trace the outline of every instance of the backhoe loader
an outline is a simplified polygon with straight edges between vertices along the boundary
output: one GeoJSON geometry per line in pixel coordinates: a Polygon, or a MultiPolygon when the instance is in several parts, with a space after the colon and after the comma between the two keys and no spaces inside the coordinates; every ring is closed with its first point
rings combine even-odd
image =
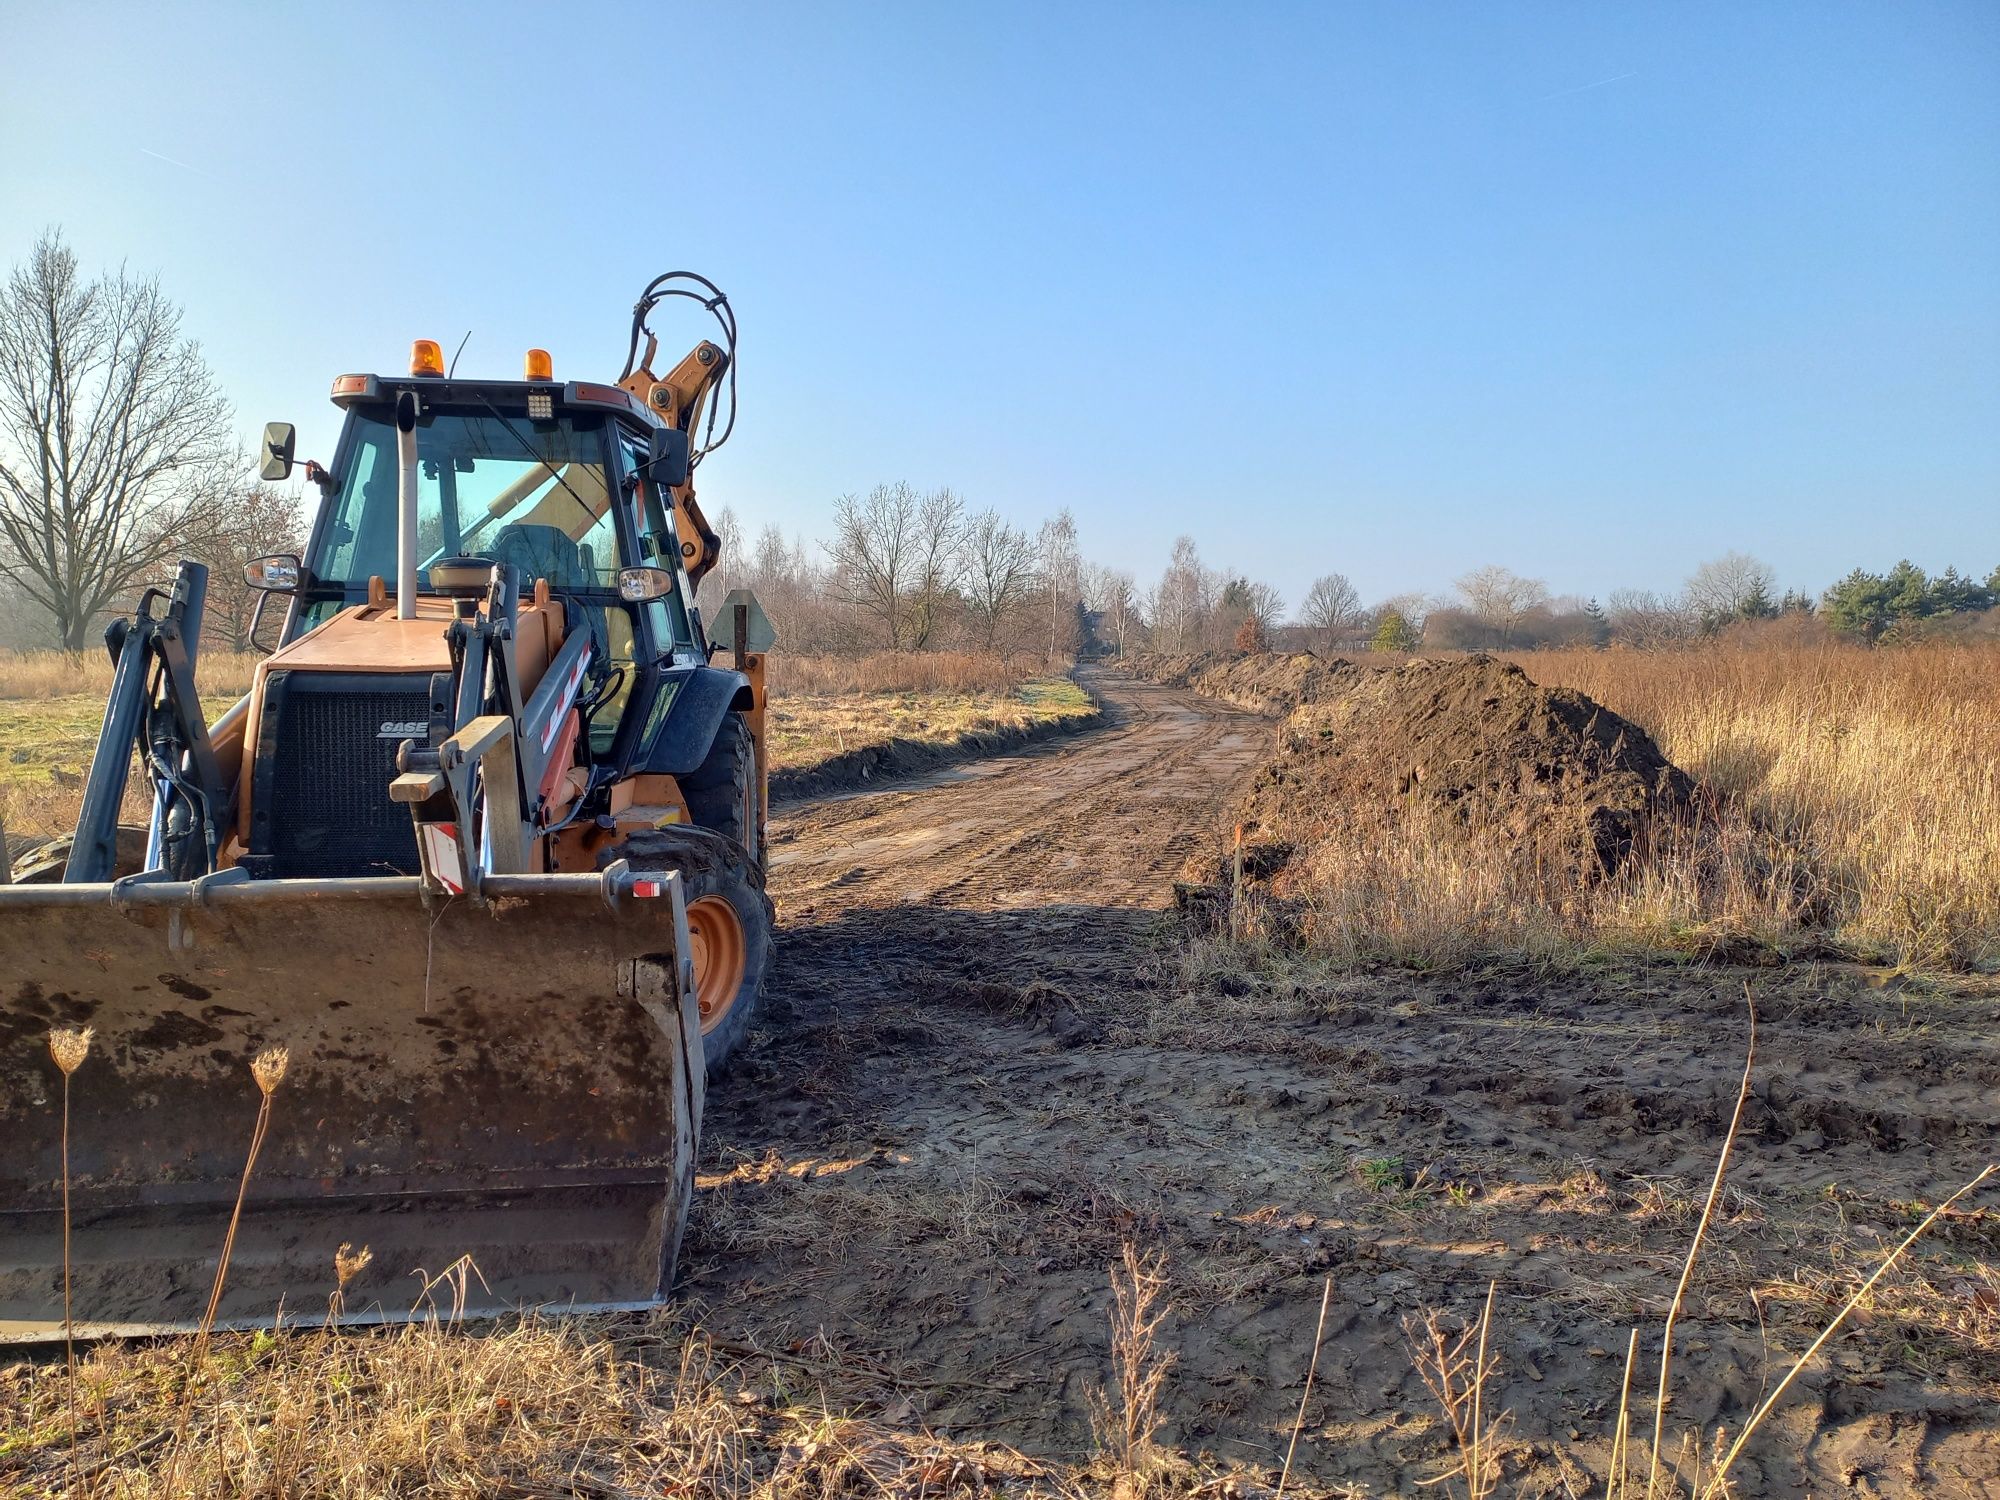
{"type": "MultiPolygon", "coordinates": [[[[709,623],[694,602],[720,546],[694,498],[693,472],[734,427],[735,315],[712,282],[674,272],[649,284],[634,311],[626,366],[615,382],[557,381],[547,352],[528,350],[523,380],[455,377],[431,340],[414,344],[408,375],[342,374],[331,389],[345,421],[330,463],[302,465],[320,500],[304,554],[258,558],[245,573],[261,594],[252,638],[275,631],[247,695],[210,723],[194,690],[207,572],[191,561],[106,634],[116,671],[76,830],[56,859],[26,860],[0,897],[0,1344],[61,1336],[66,1236],[73,1326],[83,1334],[165,1331],[200,1321],[240,1187],[246,1192],[218,1322],[240,1326],[326,1305],[343,1242],[373,1251],[343,1304],[353,1322],[411,1317],[423,1283],[469,1255],[465,1309],[646,1307],[666,1294],[688,1205],[706,1079],[744,1038],[770,954],[772,911],[764,892],[764,662],[773,637],[753,597],[733,594],[709,623]],[[722,333],[658,376],[649,316],[670,297],[704,306],[722,333]],[[246,1141],[259,1099],[248,1062],[273,1045],[291,1054],[253,1173],[244,1178],[246,1141]],[[70,1082],[67,1174],[51,1030],[89,1027],[94,1040],[70,1082]],[[142,839],[117,827],[135,757],[152,810],[142,839]]],[[[276,422],[265,430],[262,476],[281,481],[295,469],[296,429],[276,422]]]]}

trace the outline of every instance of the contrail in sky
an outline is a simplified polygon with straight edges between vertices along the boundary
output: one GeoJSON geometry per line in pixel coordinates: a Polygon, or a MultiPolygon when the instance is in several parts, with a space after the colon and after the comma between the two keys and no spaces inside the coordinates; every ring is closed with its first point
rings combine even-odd
{"type": "Polygon", "coordinates": [[[186,163],[141,146],[139,150],[145,155],[208,178],[209,174],[186,163]]]}
{"type": "Polygon", "coordinates": [[[1530,102],[1544,102],[1603,87],[1638,76],[1636,70],[1576,87],[1558,91],[1540,97],[1530,102]]]}

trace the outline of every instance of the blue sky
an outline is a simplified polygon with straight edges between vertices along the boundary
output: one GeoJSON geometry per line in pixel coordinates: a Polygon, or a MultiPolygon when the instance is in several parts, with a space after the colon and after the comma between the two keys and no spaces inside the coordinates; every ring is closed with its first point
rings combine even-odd
{"type": "Polygon", "coordinates": [[[85,259],[159,273],[235,401],[246,437],[269,417],[299,421],[304,451],[330,453],[334,373],[400,367],[412,337],[471,338],[460,369],[512,375],[529,344],[551,348],[560,376],[615,375],[632,297],[657,270],[697,268],[728,289],[743,325],[743,417],[733,444],[705,471],[704,504],[817,535],[834,496],[888,479],[947,485],[1028,522],[1068,504],[1090,557],[1155,577],[1176,533],[1298,600],[1313,575],[1339,568],[1373,599],[1499,562],[1569,592],[1672,586],[1704,558],[1738,547],[1775,563],[1783,584],[1819,587],[1856,564],[2000,564],[2000,5],[990,6],[40,6],[7,0],[0,94],[0,261],[14,263],[55,223],[85,259]]]}

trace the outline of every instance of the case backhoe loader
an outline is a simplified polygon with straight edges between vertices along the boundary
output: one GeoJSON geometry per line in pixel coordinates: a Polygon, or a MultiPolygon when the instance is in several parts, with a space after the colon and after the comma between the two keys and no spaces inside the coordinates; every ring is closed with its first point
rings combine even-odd
{"type": "MultiPolygon", "coordinates": [[[[248,695],[210,723],[194,693],[207,571],[191,562],[106,635],[116,672],[76,831],[60,859],[26,860],[0,897],[0,1343],[61,1335],[64,1208],[52,1027],[92,1027],[92,1053],[72,1080],[68,1182],[74,1320],[83,1333],[183,1328],[200,1320],[237,1192],[257,1096],[247,1063],[269,1045],[291,1051],[235,1242],[220,1321],[242,1325],[324,1305],[342,1242],[372,1247],[372,1264],[344,1298],[355,1321],[409,1317],[419,1281],[470,1255],[470,1309],[644,1307],[667,1290],[689,1198],[706,1077],[743,1038],[771,948],[771,907],[764,893],[764,653],[773,640],[753,598],[733,595],[707,624],[693,601],[719,547],[694,498],[693,472],[734,426],[735,317],[711,282],[676,272],[649,285],[635,310],[626,367],[615,382],[557,381],[545,351],[529,351],[523,380],[456,379],[429,340],[416,343],[408,375],[343,374],[331,388],[345,421],[331,463],[303,465],[320,498],[305,554],[253,561],[247,577],[284,616],[248,695]],[[648,316],[670,296],[701,302],[722,329],[661,377],[648,316]],[[135,754],[152,797],[142,856],[116,825],[135,754]]],[[[294,470],[294,429],[271,424],[261,472],[276,481],[294,470]]]]}

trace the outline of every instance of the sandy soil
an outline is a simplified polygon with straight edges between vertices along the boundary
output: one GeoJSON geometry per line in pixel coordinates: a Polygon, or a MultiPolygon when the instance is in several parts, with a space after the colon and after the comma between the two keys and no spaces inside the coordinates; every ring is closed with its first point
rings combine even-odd
{"type": "MultiPolygon", "coordinates": [[[[1496,1281],[1497,1404],[1512,1413],[1507,1493],[1585,1493],[1605,1463],[1628,1329],[1643,1329],[1641,1385],[1650,1385],[1661,1320],[1728,1120],[1743,1060],[1745,978],[1762,1013],[1756,1081],[1721,1222],[1680,1326],[1672,1433],[1734,1427],[1912,1219],[2000,1153],[2000,1000],[1989,983],[1940,992],[1853,969],[1618,968],[1569,977],[1247,974],[1189,953],[1163,911],[1187,857],[1209,844],[1270,742],[1270,721],[1171,688],[1106,677],[1106,729],[871,795],[790,808],[773,827],[781,951],[754,1045],[708,1096],[704,1190],[683,1258],[684,1293],[707,1328],[762,1348],[831,1351],[860,1374],[859,1398],[948,1432],[1057,1455],[1089,1448],[1088,1401],[1106,1371],[1107,1268],[1127,1237],[1168,1252],[1175,1298],[1166,1438],[1183,1448],[1276,1470],[1300,1399],[1324,1279],[1335,1291],[1298,1464],[1317,1483],[1400,1495],[1443,1470],[1448,1441],[1405,1351],[1403,1319],[1434,1306],[1468,1317],[1496,1281]]],[[[1745,1494],[2000,1495],[2000,1223],[1990,1208],[1953,1217],[1792,1391],[1741,1474],[1745,1494]]]]}

